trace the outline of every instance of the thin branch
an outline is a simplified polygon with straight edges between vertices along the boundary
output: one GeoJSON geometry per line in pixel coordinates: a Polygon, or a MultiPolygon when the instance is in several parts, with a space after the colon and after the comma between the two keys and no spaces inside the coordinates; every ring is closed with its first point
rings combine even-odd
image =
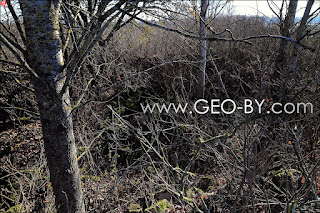
{"type": "Polygon", "coordinates": [[[67,34],[67,36],[65,40],[65,44],[63,46],[63,53],[65,52],[68,45],[68,42],[70,38],[70,34],[72,36],[73,44],[74,44],[74,48],[79,52],[79,51],[74,34],[73,29],[72,31],[72,26],[75,22],[79,14],[79,10],[77,10],[75,16],[74,14],[74,18],[71,21],[71,25],[68,17],[67,10],[66,12],[67,8],[63,5],[65,4],[62,4],[62,8],[64,11],[64,13],[68,28],[69,28],[67,34]]]}
{"type": "Polygon", "coordinates": [[[3,63],[9,64],[12,65],[21,67],[21,64],[20,64],[13,62],[5,60],[1,60],[0,58],[0,62],[3,63]]]}
{"type": "Polygon", "coordinates": [[[75,105],[75,107],[79,105],[84,97],[86,92],[87,92],[92,82],[92,81],[96,79],[100,72],[100,66],[99,68],[91,79],[88,81],[86,86],[82,93],[77,101],[75,105]]]}
{"type": "Polygon", "coordinates": [[[40,116],[40,113],[39,112],[35,112],[19,107],[13,107],[9,106],[11,107],[0,107],[0,109],[16,110],[19,110],[24,111],[28,113],[32,114],[36,116],[40,116]]]}
{"type": "Polygon", "coordinates": [[[267,0],[267,5],[268,3],[269,9],[274,13],[272,14],[276,15],[279,20],[283,19],[277,14],[279,13],[276,13],[270,4],[270,1],[269,3],[270,0],[267,0]]]}
{"type": "Polygon", "coordinates": [[[313,32],[309,34],[308,35],[308,36],[312,36],[317,34],[320,33],[320,30],[313,32]]]}
{"type": "Polygon", "coordinates": [[[38,78],[40,77],[34,72],[34,71],[27,63],[18,52],[14,46],[1,34],[3,33],[0,33],[0,41],[2,41],[7,48],[13,53],[23,68],[30,73],[33,77],[38,78]]]}
{"type": "MultiPolygon", "coordinates": [[[[121,23],[123,20],[126,14],[122,13],[121,17],[118,20],[114,27],[109,34],[103,41],[105,44],[109,42],[109,41],[113,36],[115,32],[116,32],[123,27],[129,23],[133,20],[133,17],[130,17],[128,20],[123,23],[121,23]]],[[[136,14],[140,14],[142,12],[140,11],[136,14]]]]}
{"type": "Polygon", "coordinates": [[[11,31],[9,28],[8,30],[8,28],[5,24],[0,21],[0,23],[3,27],[10,35],[10,36],[14,38],[15,42],[18,43],[18,41],[16,37],[11,31]]]}
{"type": "Polygon", "coordinates": [[[13,17],[18,30],[21,38],[22,38],[23,43],[26,44],[26,35],[21,23],[11,3],[11,0],[8,0],[7,2],[9,10],[12,16],[13,17]]]}
{"type": "Polygon", "coordinates": [[[81,6],[71,4],[67,2],[64,2],[64,4],[68,5],[77,9],[78,10],[91,15],[96,18],[98,18],[96,15],[92,14],[88,11],[80,7],[81,6]]]}
{"type": "MultiPolygon", "coordinates": [[[[93,16],[95,19],[90,22],[90,24],[81,37],[78,42],[78,47],[82,46],[80,50],[79,51],[75,49],[72,52],[69,59],[63,68],[63,69],[68,70],[67,74],[67,78],[63,88],[60,93],[63,93],[67,87],[69,82],[70,81],[76,67],[82,62],[86,55],[90,50],[93,46],[97,41],[98,36],[96,35],[100,34],[101,35],[106,28],[119,14],[119,12],[108,20],[106,24],[102,27],[99,26],[104,22],[103,18],[102,18],[97,15],[101,14],[101,11],[99,10],[96,15],[93,16]],[[99,21],[102,20],[101,22],[99,21]],[[79,54],[82,53],[81,55],[79,54]]],[[[119,9],[120,6],[117,4],[108,10],[104,15],[108,14],[110,16],[119,9]]],[[[106,0],[102,6],[107,6],[104,4],[108,4],[106,0]]],[[[73,6],[75,5],[70,5],[73,6]]]]}
{"type": "Polygon", "coordinates": [[[316,51],[314,50],[316,49],[308,46],[307,46],[296,40],[288,37],[277,35],[261,35],[257,36],[253,36],[244,38],[241,40],[249,40],[263,38],[270,38],[281,39],[292,42],[299,46],[303,47],[303,48],[308,50],[312,52],[316,51]]]}
{"type": "Polygon", "coordinates": [[[69,73],[68,71],[67,74],[65,82],[59,94],[59,96],[63,96],[62,95],[66,90],[68,87],[71,80],[75,74],[75,71],[76,67],[80,67],[83,62],[91,50],[97,42],[97,41],[101,39],[102,34],[109,25],[114,19],[120,15],[120,12],[119,12],[112,17],[96,32],[93,34],[97,33],[97,34],[90,37],[88,39],[81,49],[80,51],[82,54],[78,57],[73,60],[76,60],[72,63],[70,68],[66,68],[69,69],[69,73]]]}
{"type": "Polygon", "coordinates": [[[101,23],[103,22],[115,12],[123,5],[119,2],[120,3],[118,3],[102,15],[98,18],[101,23]]]}
{"type": "Polygon", "coordinates": [[[24,55],[26,54],[26,51],[17,43],[4,34],[5,33],[0,32],[0,34],[2,34],[8,41],[9,42],[24,55]]]}
{"type": "Polygon", "coordinates": [[[320,11],[320,7],[319,6],[316,10],[311,13],[309,17],[312,17],[313,15],[315,19],[316,15],[315,17],[314,15],[318,12],[320,11]]]}
{"type": "Polygon", "coordinates": [[[24,89],[25,89],[31,92],[36,92],[31,88],[29,88],[24,85],[15,77],[13,73],[15,73],[10,71],[0,69],[1,72],[3,72],[8,75],[20,86],[24,89]]]}

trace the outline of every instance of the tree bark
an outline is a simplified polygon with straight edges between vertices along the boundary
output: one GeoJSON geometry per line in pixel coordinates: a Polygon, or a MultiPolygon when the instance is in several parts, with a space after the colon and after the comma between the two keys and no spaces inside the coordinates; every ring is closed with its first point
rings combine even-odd
{"type": "MultiPolygon", "coordinates": [[[[199,57],[200,61],[197,81],[198,79],[197,86],[197,98],[203,98],[204,96],[205,86],[205,82],[206,62],[206,41],[205,39],[200,41],[200,50],[199,48],[200,55],[199,57]]],[[[206,36],[206,16],[208,5],[208,0],[201,0],[201,4],[200,21],[200,32],[199,34],[201,38],[205,38],[206,36]]]]}
{"type": "MultiPolygon", "coordinates": [[[[314,3],[314,0],[308,0],[308,2],[299,26],[297,29],[296,38],[297,41],[299,41],[303,38],[303,34],[305,31],[307,22],[310,17],[310,12],[312,7],[314,3]]],[[[293,56],[292,54],[291,61],[289,67],[289,72],[291,73],[295,71],[297,67],[298,51],[298,49],[296,45],[295,44],[293,51],[293,56]]]]}
{"type": "Polygon", "coordinates": [[[84,206],[82,196],[80,177],[80,173],[77,162],[75,141],[73,131],[72,117],[68,116],[71,110],[68,90],[59,96],[66,74],[62,72],[64,63],[61,43],[59,35],[59,15],[61,0],[31,0],[25,1],[19,0],[24,22],[26,36],[27,62],[30,66],[37,74],[39,78],[33,77],[36,97],[40,113],[45,150],[48,166],[50,173],[50,180],[52,184],[55,200],[57,212],[65,213],[84,212],[84,206]]]}
{"type": "MultiPolygon", "coordinates": [[[[292,28],[293,29],[295,18],[298,1],[299,0],[290,0],[287,13],[285,18],[284,23],[281,23],[280,30],[281,35],[286,37],[290,37],[291,33],[292,28]]],[[[289,48],[289,43],[285,40],[281,40],[281,41],[276,62],[275,70],[274,72],[273,79],[275,79],[275,80],[280,78],[280,73],[287,63],[288,54],[289,48]]]]}

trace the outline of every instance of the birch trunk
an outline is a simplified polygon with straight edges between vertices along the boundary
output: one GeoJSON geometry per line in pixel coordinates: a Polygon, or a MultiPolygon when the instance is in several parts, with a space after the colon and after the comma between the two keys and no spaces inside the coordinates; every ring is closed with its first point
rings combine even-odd
{"type": "MultiPolygon", "coordinates": [[[[203,98],[204,96],[205,86],[205,82],[206,62],[206,40],[204,39],[200,41],[200,48],[199,53],[200,51],[200,58],[199,56],[200,61],[197,81],[198,79],[197,86],[197,98],[203,98]]],[[[206,16],[208,5],[208,0],[201,0],[201,4],[200,21],[200,32],[199,34],[201,38],[205,38],[206,36],[206,16]]]]}
{"type": "Polygon", "coordinates": [[[52,184],[55,200],[57,212],[65,213],[84,212],[84,208],[80,180],[80,174],[77,162],[76,153],[76,148],[73,130],[72,118],[67,116],[70,112],[70,102],[68,89],[60,97],[58,94],[61,89],[65,79],[62,67],[64,63],[61,44],[59,37],[59,14],[61,1],[57,0],[31,0],[25,1],[19,0],[24,22],[26,36],[27,62],[40,78],[32,78],[34,84],[36,97],[40,113],[45,150],[48,166],[50,173],[50,180],[52,184]]]}

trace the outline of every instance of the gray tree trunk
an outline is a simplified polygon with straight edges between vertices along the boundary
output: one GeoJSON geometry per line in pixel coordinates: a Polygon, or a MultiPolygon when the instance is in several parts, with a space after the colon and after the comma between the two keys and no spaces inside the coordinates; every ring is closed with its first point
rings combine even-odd
{"type": "MultiPolygon", "coordinates": [[[[284,22],[281,26],[280,28],[281,32],[280,32],[282,36],[289,37],[290,37],[292,29],[293,29],[294,25],[295,18],[298,1],[299,0],[290,0],[287,13],[284,22]]],[[[276,63],[276,69],[274,72],[273,78],[275,79],[279,79],[280,75],[280,73],[287,63],[288,54],[289,48],[289,44],[286,40],[282,40],[279,48],[278,55],[276,63]]]]}
{"type": "Polygon", "coordinates": [[[26,1],[19,0],[24,22],[26,37],[27,61],[31,68],[38,74],[39,78],[33,78],[34,87],[40,113],[45,150],[48,166],[50,173],[50,180],[52,184],[55,200],[57,212],[65,213],[84,212],[84,208],[80,180],[80,173],[77,162],[76,153],[76,148],[73,130],[72,118],[67,116],[71,110],[68,90],[60,96],[58,94],[61,89],[65,79],[62,70],[64,62],[62,52],[61,42],[59,38],[59,14],[61,1],[57,0],[30,0],[26,1]]]}
{"type": "MultiPolygon", "coordinates": [[[[305,32],[307,22],[310,17],[310,12],[313,5],[314,4],[314,0],[308,0],[308,2],[299,26],[296,33],[296,40],[300,41],[303,37],[303,33],[305,32]]],[[[290,73],[295,71],[297,67],[298,50],[297,46],[294,46],[293,55],[292,55],[289,67],[289,71],[290,73]]]]}
{"type": "MultiPolygon", "coordinates": [[[[199,53],[200,51],[200,58],[199,56],[200,62],[199,67],[197,81],[198,79],[197,86],[197,98],[203,98],[204,96],[205,86],[205,82],[206,62],[206,41],[205,39],[200,41],[200,48],[199,53]]],[[[200,34],[199,32],[200,37],[205,38],[206,36],[206,16],[208,5],[208,0],[201,0],[200,22],[200,34]]]]}

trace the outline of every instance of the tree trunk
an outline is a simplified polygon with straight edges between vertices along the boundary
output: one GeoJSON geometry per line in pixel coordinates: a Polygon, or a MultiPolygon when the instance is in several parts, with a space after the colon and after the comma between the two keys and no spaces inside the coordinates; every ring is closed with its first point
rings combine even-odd
{"type": "MultiPolygon", "coordinates": [[[[307,22],[310,17],[310,12],[312,7],[314,3],[314,0],[308,0],[308,2],[299,26],[297,29],[296,38],[297,41],[299,41],[303,38],[303,34],[305,31],[307,22]]],[[[289,67],[289,72],[291,73],[295,71],[297,67],[298,49],[296,45],[295,44],[293,51],[293,55],[292,55],[289,67]]]]}
{"type": "MultiPolygon", "coordinates": [[[[197,81],[198,79],[197,86],[197,98],[202,98],[204,97],[205,83],[206,62],[206,41],[205,39],[200,41],[200,58],[199,56],[200,61],[197,81]]],[[[200,32],[199,34],[201,38],[205,38],[206,36],[206,16],[208,5],[208,0],[201,0],[201,4],[200,21],[200,32]]]]}
{"type": "MultiPolygon", "coordinates": [[[[281,35],[286,37],[290,37],[291,31],[293,29],[295,18],[298,1],[299,0],[290,0],[287,13],[283,24],[282,22],[280,27],[281,31],[281,35]]],[[[285,40],[281,40],[277,58],[276,65],[273,77],[275,80],[280,78],[280,73],[287,63],[288,54],[289,48],[289,43],[285,40]]]]}
{"type": "Polygon", "coordinates": [[[57,212],[65,213],[84,212],[84,208],[80,180],[80,173],[77,162],[76,153],[76,148],[73,130],[72,117],[68,116],[71,109],[68,89],[63,95],[59,96],[64,80],[65,73],[62,73],[63,62],[64,63],[61,44],[59,37],[59,14],[61,1],[57,0],[31,0],[25,1],[19,0],[24,22],[26,37],[27,61],[32,69],[38,74],[39,78],[33,78],[34,87],[40,114],[43,136],[48,167],[50,172],[50,180],[52,184],[55,200],[57,212]]]}

